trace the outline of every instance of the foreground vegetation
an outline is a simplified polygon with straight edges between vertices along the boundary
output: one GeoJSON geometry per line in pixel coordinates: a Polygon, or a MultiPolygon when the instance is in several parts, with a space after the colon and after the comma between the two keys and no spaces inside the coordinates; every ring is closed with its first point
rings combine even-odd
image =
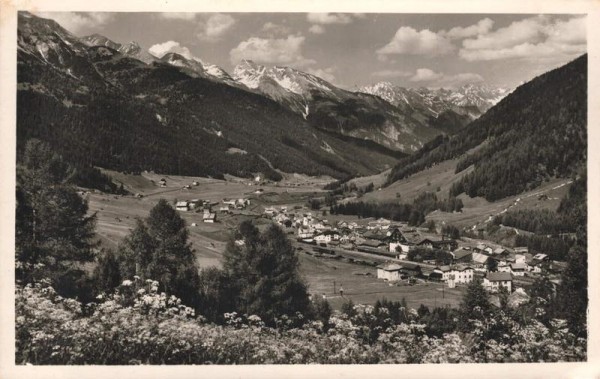
{"type": "MultiPolygon", "coordinates": [[[[243,317],[235,313],[225,314],[226,325],[209,324],[177,299],[155,292],[159,283],[137,279],[124,281],[116,293],[84,306],[75,300],[63,298],[43,283],[31,284],[17,289],[17,363],[50,364],[296,364],[314,363],[331,364],[366,363],[446,363],[571,361],[585,359],[585,341],[575,337],[561,320],[552,320],[546,325],[540,320],[545,314],[536,308],[536,316],[524,325],[513,318],[509,310],[496,311],[491,319],[469,319],[465,325],[471,332],[451,332],[439,337],[429,336],[416,311],[400,308],[406,314],[404,322],[394,323],[387,308],[357,305],[352,307],[345,313],[337,312],[325,321],[310,321],[298,327],[290,327],[291,322],[285,315],[277,319],[277,327],[267,327],[258,316],[243,317]]],[[[482,313],[490,311],[477,305],[472,311],[482,313]]]]}

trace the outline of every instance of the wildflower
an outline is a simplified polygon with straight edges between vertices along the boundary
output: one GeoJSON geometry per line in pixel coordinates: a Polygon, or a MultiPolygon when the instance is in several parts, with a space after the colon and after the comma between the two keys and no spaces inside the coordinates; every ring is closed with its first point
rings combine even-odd
{"type": "Polygon", "coordinates": [[[132,283],[132,281],[130,280],[124,280],[122,283],[123,286],[130,286],[132,283]]]}

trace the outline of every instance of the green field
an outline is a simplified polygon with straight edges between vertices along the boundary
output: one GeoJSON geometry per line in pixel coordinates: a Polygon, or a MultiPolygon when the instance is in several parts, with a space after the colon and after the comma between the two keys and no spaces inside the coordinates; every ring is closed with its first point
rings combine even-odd
{"type": "Polygon", "coordinates": [[[457,307],[461,300],[466,287],[457,287],[453,289],[444,288],[445,284],[437,283],[427,283],[410,286],[405,284],[397,286],[376,278],[376,267],[348,263],[341,260],[314,257],[301,252],[299,256],[301,264],[301,272],[309,287],[309,292],[314,296],[320,296],[324,294],[334,309],[339,309],[344,302],[350,299],[355,303],[368,304],[373,304],[379,299],[386,299],[394,301],[400,301],[404,298],[410,307],[417,308],[422,304],[429,307],[446,306],[457,307]],[[344,293],[343,299],[339,293],[339,287],[343,285],[344,293]],[[336,293],[333,292],[335,280],[336,293]]]}
{"type": "MultiPolygon", "coordinates": [[[[220,266],[222,254],[231,232],[242,220],[253,219],[258,225],[267,225],[271,221],[261,216],[265,207],[271,206],[304,207],[302,211],[308,211],[306,204],[309,197],[323,194],[322,186],[330,179],[288,175],[285,181],[277,184],[249,185],[251,181],[238,178],[228,178],[224,180],[152,174],[148,173],[138,176],[107,172],[133,194],[142,194],[143,197],[112,195],[92,192],[88,194],[90,212],[97,215],[97,235],[104,247],[115,248],[134,226],[136,218],[145,218],[161,197],[174,204],[178,200],[202,199],[216,202],[226,198],[249,198],[252,204],[240,214],[227,214],[218,212],[217,224],[202,223],[202,213],[190,211],[180,213],[188,225],[190,239],[197,258],[198,267],[220,266]],[[164,177],[168,185],[162,189],[157,183],[164,177]],[[199,182],[198,186],[182,189],[195,181],[199,182]],[[260,195],[254,192],[259,188],[264,190],[260,195]]],[[[356,303],[372,304],[378,299],[400,300],[404,297],[410,306],[417,307],[422,303],[430,307],[445,305],[455,307],[460,301],[463,289],[442,289],[443,285],[434,283],[396,286],[377,279],[375,268],[343,261],[314,257],[300,252],[301,272],[309,286],[310,293],[316,296],[326,295],[334,307],[339,308],[346,299],[351,299],[356,303]],[[338,289],[341,284],[344,289],[344,298],[333,292],[333,281],[338,289]]],[[[442,224],[446,222],[461,226],[483,225],[488,219],[506,209],[531,208],[555,208],[568,189],[565,180],[557,180],[546,183],[534,191],[493,203],[489,203],[483,199],[463,197],[465,207],[462,213],[433,212],[426,217],[442,224]],[[539,200],[538,196],[543,193],[549,196],[549,200],[539,200]]],[[[364,195],[365,200],[396,200],[395,192],[401,192],[403,201],[409,201],[420,192],[434,187],[453,176],[453,164],[445,162],[384,189],[364,195]]],[[[355,216],[327,215],[327,219],[332,223],[341,220],[365,223],[372,219],[359,219],[355,216]]],[[[366,185],[376,177],[360,179],[359,183],[366,185]]]]}

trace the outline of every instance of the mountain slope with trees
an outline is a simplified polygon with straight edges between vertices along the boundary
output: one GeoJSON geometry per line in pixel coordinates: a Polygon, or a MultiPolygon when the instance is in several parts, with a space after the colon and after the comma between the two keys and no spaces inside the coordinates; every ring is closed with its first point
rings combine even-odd
{"type": "Polygon", "coordinates": [[[312,127],[301,117],[268,98],[215,80],[191,75],[189,69],[177,67],[161,61],[146,63],[106,46],[89,46],[52,21],[22,11],[19,15],[18,34],[17,140],[20,153],[28,139],[37,138],[47,142],[69,162],[82,167],[99,166],[127,172],[153,171],[174,174],[222,177],[226,173],[244,177],[259,173],[277,181],[281,176],[278,170],[312,175],[329,175],[337,178],[375,173],[393,165],[397,160],[398,153],[384,149],[374,151],[357,139],[341,138],[312,127]]]}
{"type": "Polygon", "coordinates": [[[450,195],[455,196],[465,191],[470,197],[481,196],[492,201],[537,187],[543,181],[552,177],[568,177],[575,174],[580,167],[585,165],[587,156],[587,54],[567,64],[544,74],[521,86],[482,116],[471,123],[453,137],[438,137],[427,144],[419,152],[404,159],[391,171],[388,180],[389,184],[446,160],[460,158],[456,168],[457,173],[474,166],[473,170],[452,187],[450,195]]]}

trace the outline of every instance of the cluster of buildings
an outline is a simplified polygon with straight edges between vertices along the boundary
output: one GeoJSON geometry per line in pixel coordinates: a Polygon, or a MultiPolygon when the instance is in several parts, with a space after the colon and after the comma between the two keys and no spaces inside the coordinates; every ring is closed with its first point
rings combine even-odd
{"type": "Polygon", "coordinates": [[[458,241],[431,233],[422,228],[409,227],[408,225],[395,223],[385,219],[379,219],[360,224],[356,222],[341,221],[333,223],[310,212],[288,212],[287,207],[269,207],[264,209],[264,214],[290,232],[294,232],[299,241],[330,247],[379,254],[397,260],[388,262],[377,267],[377,277],[391,282],[414,278],[445,282],[450,288],[472,282],[477,277],[483,277],[483,286],[491,293],[497,293],[502,287],[512,293],[515,289],[514,282],[515,278],[540,274],[544,272],[557,273],[563,269],[561,262],[552,262],[546,254],[531,254],[526,247],[508,248],[500,246],[490,246],[484,243],[472,244],[463,241],[459,247],[458,241]],[[417,248],[444,250],[452,257],[450,265],[435,266],[435,262],[425,261],[421,263],[407,261],[408,253],[417,248]]]}
{"type": "Polygon", "coordinates": [[[564,268],[563,262],[552,262],[546,254],[531,254],[524,248],[507,249],[502,247],[496,248],[490,248],[486,246],[479,245],[475,247],[461,247],[449,253],[454,257],[451,265],[428,267],[422,264],[416,273],[412,264],[407,265],[404,263],[388,262],[377,267],[377,277],[389,281],[396,281],[406,279],[415,276],[428,280],[446,282],[449,288],[453,288],[458,284],[467,284],[472,282],[476,276],[483,277],[483,286],[489,293],[498,293],[503,287],[510,293],[515,290],[514,280],[520,277],[545,273],[556,274],[561,272],[564,268]],[[489,260],[495,260],[495,265],[490,264],[489,260]]]}
{"type": "MultiPolygon", "coordinates": [[[[213,210],[220,204],[217,202],[212,202],[208,200],[193,199],[189,200],[180,200],[176,202],[176,211],[187,212],[191,211],[198,212],[202,212],[203,216],[202,219],[204,223],[213,223],[217,221],[217,212],[213,210]]],[[[250,203],[250,199],[223,199],[222,205],[219,209],[220,212],[225,213],[229,213],[235,210],[244,210],[250,203]]]]}

